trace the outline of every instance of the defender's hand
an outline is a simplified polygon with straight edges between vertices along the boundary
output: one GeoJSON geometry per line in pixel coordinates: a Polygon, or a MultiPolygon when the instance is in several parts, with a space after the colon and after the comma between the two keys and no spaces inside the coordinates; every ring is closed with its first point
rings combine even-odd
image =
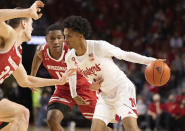
{"type": "Polygon", "coordinates": [[[90,89],[93,91],[96,91],[100,89],[101,85],[104,80],[102,77],[100,77],[96,79],[95,82],[94,82],[90,85],[90,89]]]}
{"type": "Polygon", "coordinates": [[[76,104],[81,105],[88,105],[91,104],[87,101],[89,100],[84,100],[81,96],[77,96],[73,98],[76,103],[76,104]]]}
{"type": "Polygon", "coordinates": [[[42,17],[42,13],[38,13],[42,10],[40,9],[44,7],[44,3],[40,1],[35,1],[31,7],[29,8],[31,17],[35,20],[36,20],[42,17]]]}
{"type": "Polygon", "coordinates": [[[67,82],[68,78],[69,77],[75,74],[72,73],[76,72],[77,69],[70,69],[66,71],[63,75],[61,80],[59,80],[59,85],[63,85],[67,82]]]}

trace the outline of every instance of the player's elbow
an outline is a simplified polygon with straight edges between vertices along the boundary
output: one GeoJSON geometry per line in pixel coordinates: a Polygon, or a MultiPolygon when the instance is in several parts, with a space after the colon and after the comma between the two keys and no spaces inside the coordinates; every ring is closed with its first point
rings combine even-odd
{"type": "Polygon", "coordinates": [[[30,87],[30,84],[28,83],[30,83],[27,78],[23,79],[22,79],[18,81],[18,83],[21,87],[25,88],[26,87],[30,87]]]}

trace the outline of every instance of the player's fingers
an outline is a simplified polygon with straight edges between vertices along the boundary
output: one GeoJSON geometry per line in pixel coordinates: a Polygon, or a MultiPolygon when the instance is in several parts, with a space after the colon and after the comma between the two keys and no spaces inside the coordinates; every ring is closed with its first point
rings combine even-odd
{"type": "Polygon", "coordinates": [[[94,91],[94,88],[91,84],[90,86],[90,90],[94,91]]]}
{"type": "Polygon", "coordinates": [[[91,91],[97,91],[99,89],[94,88],[90,88],[91,91]]]}
{"type": "Polygon", "coordinates": [[[166,59],[158,59],[159,61],[166,62],[166,59]]]}
{"type": "Polygon", "coordinates": [[[99,82],[100,85],[103,83],[104,79],[100,79],[99,82]]]}
{"type": "Polygon", "coordinates": [[[41,13],[39,14],[38,15],[38,19],[40,19],[41,18],[43,14],[41,13]]]}
{"type": "Polygon", "coordinates": [[[162,59],[163,62],[166,62],[166,59],[162,59]]]}
{"type": "Polygon", "coordinates": [[[37,8],[37,12],[40,12],[42,10],[39,8],[37,8]]]}
{"type": "Polygon", "coordinates": [[[87,99],[85,100],[84,100],[86,104],[87,105],[91,104],[90,103],[88,99],[87,99]]]}
{"type": "Polygon", "coordinates": [[[69,69],[71,70],[67,70],[66,74],[67,72],[67,76],[72,76],[73,74],[77,69],[69,69]]]}
{"type": "Polygon", "coordinates": [[[36,7],[44,7],[44,3],[42,1],[38,0],[34,3],[38,6],[36,7]]]}

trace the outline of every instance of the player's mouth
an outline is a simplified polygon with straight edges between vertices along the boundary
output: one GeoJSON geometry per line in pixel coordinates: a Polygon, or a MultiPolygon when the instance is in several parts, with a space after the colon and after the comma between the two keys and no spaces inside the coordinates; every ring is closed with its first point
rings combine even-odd
{"type": "Polygon", "coordinates": [[[59,46],[53,46],[53,49],[59,49],[61,47],[59,46]]]}

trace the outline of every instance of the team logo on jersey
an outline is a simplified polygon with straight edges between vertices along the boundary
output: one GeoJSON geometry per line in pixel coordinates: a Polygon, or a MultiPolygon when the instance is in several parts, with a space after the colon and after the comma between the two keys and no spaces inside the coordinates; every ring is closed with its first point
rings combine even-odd
{"type": "Polygon", "coordinates": [[[72,62],[73,60],[76,66],[77,64],[75,57],[72,57],[72,62]]]}
{"type": "Polygon", "coordinates": [[[66,71],[67,69],[67,67],[65,67],[59,66],[47,65],[47,69],[52,70],[62,71],[66,71]]]}
{"type": "Polygon", "coordinates": [[[92,75],[97,76],[97,72],[101,71],[100,64],[96,64],[93,66],[88,68],[87,66],[85,70],[81,70],[79,71],[83,74],[81,75],[84,75],[87,79],[89,75],[92,75]]]}

